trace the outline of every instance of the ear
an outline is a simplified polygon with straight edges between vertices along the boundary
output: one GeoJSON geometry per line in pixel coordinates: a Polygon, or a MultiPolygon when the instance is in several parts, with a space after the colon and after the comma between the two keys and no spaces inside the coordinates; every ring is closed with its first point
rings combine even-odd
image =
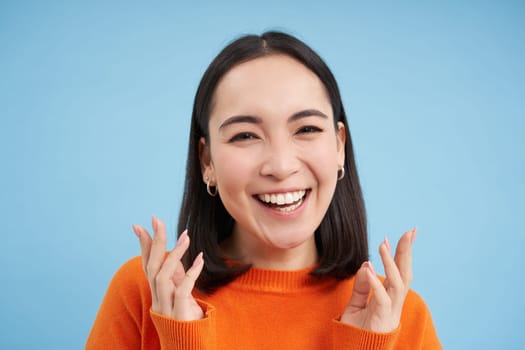
{"type": "Polygon", "coordinates": [[[346,132],[345,125],[341,122],[337,122],[337,129],[336,133],[337,141],[337,158],[338,164],[340,167],[344,166],[345,162],[345,152],[346,132]]]}
{"type": "Polygon", "coordinates": [[[212,182],[214,180],[214,172],[213,163],[211,159],[211,155],[209,146],[206,142],[205,138],[201,137],[199,141],[199,156],[201,168],[201,172],[203,176],[203,182],[206,176],[210,178],[212,182]]]}

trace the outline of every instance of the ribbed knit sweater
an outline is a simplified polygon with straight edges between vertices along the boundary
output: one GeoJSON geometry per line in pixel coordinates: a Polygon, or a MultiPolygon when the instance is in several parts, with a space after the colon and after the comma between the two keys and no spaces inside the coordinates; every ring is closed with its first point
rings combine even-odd
{"type": "Polygon", "coordinates": [[[354,279],[339,281],[329,278],[319,279],[310,275],[311,268],[297,271],[278,271],[253,268],[232,282],[211,295],[195,292],[194,296],[203,309],[206,317],[196,321],[178,321],[151,311],[151,297],[149,285],[142,268],[140,256],[125,263],[115,275],[106,294],[86,344],[86,349],[183,349],[187,350],[200,349],[214,350],[281,349],[321,350],[330,349],[395,349],[426,350],[441,349],[429,311],[421,298],[413,291],[409,292],[405,302],[399,328],[388,334],[375,333],[338,322],[351,296],[354,279]]]}

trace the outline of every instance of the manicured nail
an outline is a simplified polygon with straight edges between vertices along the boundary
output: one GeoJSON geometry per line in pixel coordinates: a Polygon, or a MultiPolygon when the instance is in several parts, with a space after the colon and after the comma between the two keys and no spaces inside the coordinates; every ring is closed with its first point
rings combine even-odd
{"type": "Polygon", "coordinates": [[[371,261],[368,262],[368,267],[371,273],[375,276],[376,276],[376,273],[371,261]]]}
{"type": "Polygon", "coordinates": [[[158,229],[158,221],[156,220],[158,220],[153,214],[152,217],[152,225],[154,233],[156,233],[158,229]]]}
{"type": "Polygon", "coordinates": [[[415,226],[412,231],[410,242],[412,245],[414,241],[416,239],[417,233],[417,229],[415,226]]]}
{"type": "Polygon", "coordinates": [[[197,256],[194,261],[194,265],[198,265],[203,263],[204,261],[203,256],[203,252],[200,252],[197,256]]]}
{"type": "Polygon", "coordinates": [[[140,238],[140,232],[139,228],[135,225],[132,225],[132,228],[135,235],[139,238],[140,238]]]}
{"type": "Polygon", "coordinates": [[[182,234],[179,237],[176,245],[178,246],[186,241],[188,238],[187,230],[184,230],[182,234]]]}
{"type": "Polygon", "coordinates": [[[391,247],[388,239],[385,235],[384,242],[389,252],[390,254],[391,252],[391,247]]]}

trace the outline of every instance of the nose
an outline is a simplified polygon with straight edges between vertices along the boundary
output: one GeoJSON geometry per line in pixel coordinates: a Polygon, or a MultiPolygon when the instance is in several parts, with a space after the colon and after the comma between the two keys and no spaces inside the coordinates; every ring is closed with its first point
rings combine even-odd
{"type": "Polygon", "coordinates": [[[298,153],[293,144],[289,142],[280,142],[267,145],[260,172],[264,177],[272,177],[278,180],[283,180],[296,173],[299,171],[301,164],[298,153]]]}

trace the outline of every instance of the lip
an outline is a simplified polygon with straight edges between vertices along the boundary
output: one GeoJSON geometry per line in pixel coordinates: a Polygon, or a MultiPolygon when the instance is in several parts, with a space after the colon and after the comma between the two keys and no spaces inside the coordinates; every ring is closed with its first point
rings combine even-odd
{"type": "Polygon", "coordinates": [[[256,196],[255,197],[260,194],[281,194],[289,192],[295,192],[304,190],[307,191],[308,191],[312,188],[304,187],[300,187],[302,188],[296,187],[292,188],[288,188],[278,189],[266,191],[262,191],[255,194],[252,196],[256,196]]]}

